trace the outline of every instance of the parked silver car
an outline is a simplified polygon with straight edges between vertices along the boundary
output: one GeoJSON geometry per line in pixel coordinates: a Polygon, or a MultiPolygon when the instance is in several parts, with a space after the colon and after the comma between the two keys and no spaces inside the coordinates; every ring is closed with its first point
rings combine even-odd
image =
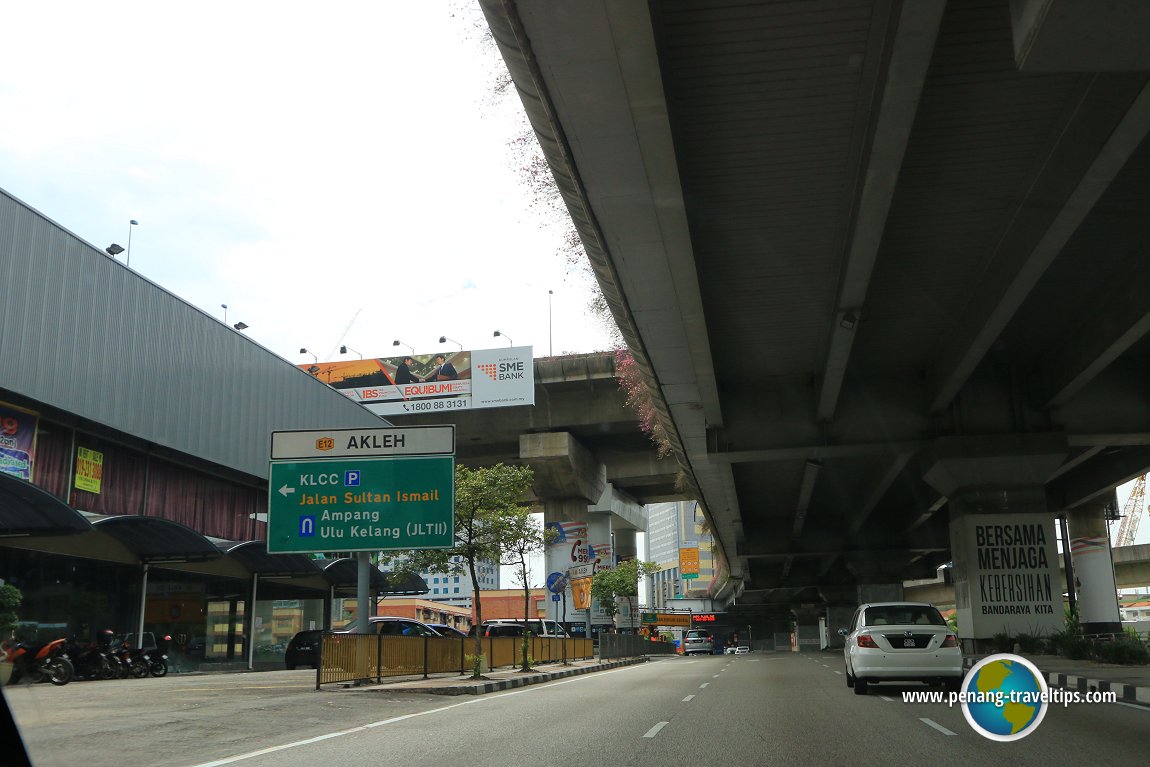
{"type": "Polygon", "coordinates": [[[682,642],[683,650],[683,654],[688,656],[697,653],[713,654],[713,638],[711,632],[705,629],[689,629],[684,635],[682,642]]]}

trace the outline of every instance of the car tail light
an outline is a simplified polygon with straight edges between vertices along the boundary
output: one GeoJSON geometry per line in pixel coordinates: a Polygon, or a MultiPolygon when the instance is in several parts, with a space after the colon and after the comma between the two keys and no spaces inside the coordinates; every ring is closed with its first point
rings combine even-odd
{"type": "Polygon", "coordinates": [[[957,641],[957,637],[952,634],[948,634],[941,645],[942,648],[953,648],[958,647],[957,641]]]}
{"type": "Polygon", "coordinates": [[[857,645],[860,647],[879,649],[878,646],[873,637],[868,634],[860,634],[857,638],[857,645]]]}

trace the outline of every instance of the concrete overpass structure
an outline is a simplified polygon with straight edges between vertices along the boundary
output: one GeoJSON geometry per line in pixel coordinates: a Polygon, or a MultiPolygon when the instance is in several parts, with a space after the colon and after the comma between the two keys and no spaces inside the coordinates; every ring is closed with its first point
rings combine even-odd
{"type": "MultiPolygon", "coordinates": [[[[504,463],[531,465],[535,472],[534,494],[547,522],[584,522],[593,528],[597,541],[613,541],[616,554],[639,557],[635,533],[646,530],[645,504],[691,497],[681,477],[680,465],[671,457],[660,458],[650,438],[640,430],[636,414],[628,406],[616,372],[616,358],[612,352],[541,358],[534,360],[535,406],[455,411],[448,417],[456,425],[457,462],[473,467],[504,463]]],[[[388,415],[388,420],[399,426],[428,425],[443,422],[444,415],[388,415]]],[[[549,560],[560,553],[549,549],[548,573],[565,569],[570,563],[549,560]]]]}
{"type": "MultiPolygon", "coordinates": [[[[1117,547],[1112,550],[1115,583],[1118,588],[1137,588],[1150,586],[1150,543],[1130,546],[1117,547]]],[[[906,598],[941,605],[954,606],[955,594],[953,585],[939,581],[908,584],[905,590],[906,598]]]]}
{"type": "MultiPolygon", "coordinates": [[[[550,463],[552,478],[541,477],[536,491],[545,495],[544,482],[563,483],[558,464],[572,462],[570,481],[575,481],[575,462],[579,462],[578,472],[589,474],[582,481],[608,482],[638,505],[684,498],[683,489],[675,489],[680,466],[671,458],[658,458],[652,441],[640,430],[635,412],[628,407],[617,377],[614,352],[595,353],[535,359],[536,404],[532,407],[497,408],[452,412],[449,419],[457,426],[457,460],[469,466],[483,466],[498,463],[533,463],[539,472],[546,473],[550,463]],[[567,435],[563,439],[543,435],[567,435]]],[[[398,426],[429,425],[444,422],[442,414],[388,415],[387,420],[398,426]]]]}
{"type": "Polygon", "coordinates": [[[480,0],[619,327],[645,373],[691,490],[702,502],[732,576],[723,595],[738,607],[766,611],[894,594],[902,579],[926,576],[985,533],[1042,537],[1030,560],[1048,588],[1058,565],[1048,561],[1055,515],[1068,515],[1075,540],[1098,541],[1113,488],[1150,467],[1148,262],[1150,183],[1150,49],[1143,36],[1150,8],[1135,0],[1090,5],[1062,0],[812,0],[732,3],[713,0],[591,0],[575,4],[533,0],[480,0]]]}

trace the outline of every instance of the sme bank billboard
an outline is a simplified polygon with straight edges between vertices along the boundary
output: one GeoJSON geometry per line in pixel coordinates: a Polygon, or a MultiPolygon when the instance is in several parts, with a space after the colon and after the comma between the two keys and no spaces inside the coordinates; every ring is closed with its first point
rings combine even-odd
{"type": "Polygon", "coordinates": [[[298,365],[302,369],[380,416],[438,412],[534,404],[533,347],[528,346],[496,349],[474,350],[298,365]]]}

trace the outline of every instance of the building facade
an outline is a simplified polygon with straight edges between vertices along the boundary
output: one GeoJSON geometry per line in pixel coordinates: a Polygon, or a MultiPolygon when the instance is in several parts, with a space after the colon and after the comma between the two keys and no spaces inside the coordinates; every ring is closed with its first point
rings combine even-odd
{"type": "MultiPolygon", "coordinates": [[[[282,663],[282,647],[297,629],[330,626],[332,607],[349,580],[343,560],[318,560],[303,554],[268,554],[266,546],[270,433],[282,430],[374,428],[388,424],[233,328],[186,302],[0,190],[0,491],[0,581],[20,589],[19,634],[27,639],[84,638],[99,630],[172,636],[173,661],[181,665],[213,661],[282,663]]],[[[373,588],[386,589],[381,572],[374,572],[373,588]]]]}
{"type": "MultiPolygon", "coordinates": [[[[427,570],[420,571],[419,575],[427,583],[429,590],[424,599],[467,608],[471,607],[474,588],[473,582],[460,556],[456,555],[452,557],[453,565],[464,567],[462,573],[446,573],[427,570]]],[[[494,590],[500,588],[500,569],[497,563],[489,561],[477,562],[477,573],[480,590],[494,590]]]]}
{"type": "Polygon", "coordinates": [[[697,501],[678,501],[648,505],[647,550],[647,560],[655,562],[660,566],[660,571],[647,579],[646,605],[653,610],[673,607],[675,599],[707,597],[715,578],[714,561],[712,555],[712,539],[697,501]],[[698,547],[698,577],[692,577],[680,567],[680,552],[684,549],[693,549],[698,547]]]}

